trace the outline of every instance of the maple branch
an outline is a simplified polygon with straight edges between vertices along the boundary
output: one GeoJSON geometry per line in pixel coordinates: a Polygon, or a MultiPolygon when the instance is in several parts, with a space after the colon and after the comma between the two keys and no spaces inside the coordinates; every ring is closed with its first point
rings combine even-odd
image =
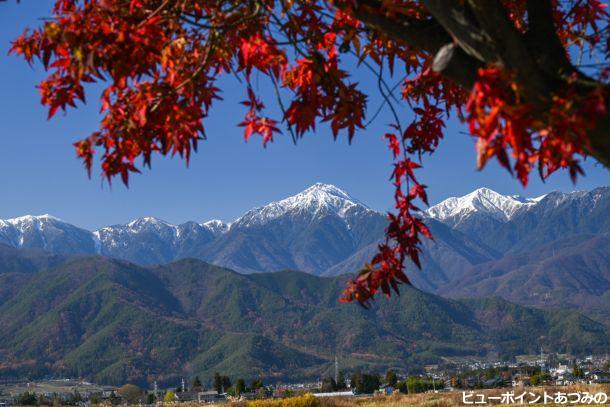
{"type": "MultiPolygon", "coordinates": [[[[530,27],[530,35],[533,40],[529,48],[525,36],[521,35],[509,18],[504,7],[499,0],[468,0],[482,27],[488,32],[510,67],[516,70],[518,78],[528,93],[530,100],[545,107],[549,103],[548,94],[569,85],[569,74],[574,73],[578,75],[577,90],[586,98],[595,87],[603,87],[609,95],[610,89],[606,84],[589,78],[578,70],[570,63],[566,51],[557,36],[552,14],[552,6],[549,0],[528,0],[527,4],[530,27]]],[[[610,113],[607,113],[600,118],[588,135],[590,146],[587,153],[596,159],[606,167],[610,169],[610,113]]],[[[606,102],[606,112],[610,112],[610,102],[606,102]]]]}
{"type": "Polygon", "coordinates": [[[476,81],[477,73],[478,69],[484,66],[481,62],[468,55],[456,43],[448,43],[439,49],[435,54],[432,65],[432,69],[447,78],[454,81],[465,88],[470,89],[476,81]]]}
{"type": "Polygon", "coordinates": [[[392,39],[429,53],[433,53],[448,42],[453,41],[448,33],[433,19],[422,20],[408,17],[404,15],[398,15],[393,19],[380,12],[381,2],[374,0],[361,0],[358,7],[352,10],[354,15],[368,26],[376,30],[381,32],[392,39]]]}
{"type": "Polygon", "coordinates": [[[566,51],[557,34],[557,29],[554,22],[552,5],[550,0],[527,0],[527,10],[529,27],[526,36],[532,55],[536,56],[538,65],[552,75],[564,76],[570,73],[577,72],[582,75],[571,63],[567,55],[566,51]]]}
{"type": "Polygon", "coordinates": [[[297,144],[298,137],[296,135],[292,126],[287,119],[287,111],[283,102],[280,92],[279,85],[274,75],[271,73],[269,76],[271,79],[279,106],[282,112],[282,122],[285,122],[287,128],[289,132],[294,145],[298,145],[297,144]]]}
{"type": "MultiPolygon", "coordinates": [[[[419,20],[400,15],[393,19],[379,13],[380,2],[373,0],[360,0],[360,6],[353,10],[354,16],[371,28],[385,35],[392,40],[418,49],[434,56],[432,67],[434,71],[468,89],[475,83],[477,69],[488,64],[500,63],[516,71],[520,82],[528,93],[527,97],[542,109],[548,105],[548,97],[554,89],[566,84],[567,76],[575,72],[584,83],[581,87],[584,95],[592,90],[594,86],[606,86],[600,82],[590,79],[571,64],[557,36],[552,15],[551,3],[547,0],[529,0],[527,5],[530,31],[524,35],[518,31],[508,16],[504,7],[499,0],[468,0],[469,9],[441,0],[424,0],[425,4],[433,19],[419,20]]],[[[601,118],[589,136],[591,147],[587,153],[610,169],[610,114],[601,118]]]]}
{"type": "Polygon", "coordinates": [[[498,56],[491,44],[491,40],[485,31],[482,30],[472,15],[470,15],[469,10],[455,2],[449,2],[442,0],[424,0],[427,9],[443,28],[448,32],[455,43],[469,55],[484,63],[489,63],[498,62],[498,56]]]}
{"type": "Polygon", "coordinates": [[[145,24],[147,22],[153,17],[157,15],[159,13],[167,6],[170,1],[171,0],[165,0],[158,8],[153,11],[143,20],[139,23],[139,26],[141,26],[145,24]]]}
{"type": "MultiPolygon", "coordinates": [[[[394,94],[394,88],[391,89],[388,84],[383,78],[382,73],[378,70],[377,70],[369,63],[365,60],[362,60],[362,64],[373,73],[373,74],[380,83],[387,91],[389,95],[396,103],[401,104],[400,100],[398,100],[394,94]]],[[[355,52],[351,51],[351,54],[358,58],[358,56],[355,52]]]]}
{"type": "Polygon", "coordinates": [[[524,85],[529,97],[533,101],[546,101],[550,92],[553,88],[547,76],[543,74],[533,59],[524,41],[524,37],[517,29],[509,17],[505,8],[499,0],[467,0],[480,25],[492,41],[492,47],[499,56],[502,63],[510,69],[514,69],[517,73],[518,80],[524,85]]]}
{"type": "MultiPolygon", "coordinates": [[[[608,169],[610,169],[610,114],[607,114],[600,118],[593,129],[588,135],[591,148],[586,152],[596,159],[608,169]]],[[[610,107],[607,102],[606,107],[607,111],[610,111],[610,107]]]]}
{"type": "MultiPolygon", "coordinates": [[[[607,85],[589,78],[580,72],[569,62],[566,52],[556,35],[556,29],[553,22],[551,5],[548,0],[528,0],[528,9],[532,36],[538,39],[543,54],[532,53],[528,47],[524,36],[520,34],[508,16],[504,7],[499,0],[468,0],[479,22],[494,42],[494,46],[500,53],[506,64],[517,72],[519,82],[524,86],[530,100],[543,108],[547,107],[549,95],[560,87],[568,85],[568,74],[575,73],[580,77],[576,85],[579,93],[586,97],[596,87],[603,87],[610,95],[610,90],[607,85]],[[533,55],[542,57],[542,61],[537,64],[533,55]]],[[[610,169],[610,114],[606,113],[597,122],[594,129],[589,132],[590,147],[587,152],[605,166],[610,169]]],[[[610,103],[606,103],[606,111],[610,113],[610,103]]]]}
{"type": "MultiPolygon", "coordinates": [[[[434,19],[420,20],[401,15],[393,19],[379,13],[380,2],[373,0],[361,0],[357,8],[352,11],[355,17],[371,28],[383,34],[393,41],[418,49],[433,56],[437,54],[445,46],[453,42],[452,36],[434,19]]],[[[476,70],[482,66],[480,62],[459,48],[448,58],[444,58],[434,67],[435,71],[439,72],[444,76],[467,88],[472,87],[476,78],[476,70]]]]}
{"type": "Polygon", "coordinates": [[[206,52],[202,60],[199,65],[189,78],[187,78],[177,86],[175,90],[177,91],[181,89],[188,84],[194,81],[196,77],[202,73],[208,63],[210,57],[213,53],[216,35],[212,35],[208,42],[206,45],[206,52]]]}
{"type": "MultiPolygon", "coordinates": [[[[367,128],[376,119],[383,109],[383,108],[387,102],[386,98],[380,104],[378,108],[370,119],[365,123],[364,127],[367,128]]],[[[409,77],[405,75],[398,81],[396,83],[389,91],[391,97],[394,98],[394,94],[395,90],[409,77]]]]}
{"type": "MultiPolygon", "coordinates": [[[[387,84],[383,80],[382,76],[383,72],[383,58],[379,65],[379,71],[377,75],[378,82],[377,80],[378,89],[384,100],[388,105],[391,111],[395,121],[395,124],[400,134],[404,134],[400,120],[396,111],[391,101],[384,91],[383,86],[389,89],[387,84]]],[[[392,95],[390,92],[390,96],[392,95]]]]}
{"type": "MultiPolygon", "coordinates": [[[[199,28],[211,30],[219,30],[232,28],[237,26],[250,20],[257,18],[260,14],[262,8],[260,2],[254,2],[254,10],[248,14],[242,15],[238,12],[233,13],[237,17],[235,21],[229,21],[235,16],[231,15],[226,17],[227,22],[220,24],[216,25],[202,24],[197,20],[201,18],[199,16],[183,13],[180,17],[181,20],[189,24],[199,28]],[[188,16],[189,17],[195,20],[189,20],[188,16]]],[[[234,7],[235,10],[238,7],[234,7]]]]}

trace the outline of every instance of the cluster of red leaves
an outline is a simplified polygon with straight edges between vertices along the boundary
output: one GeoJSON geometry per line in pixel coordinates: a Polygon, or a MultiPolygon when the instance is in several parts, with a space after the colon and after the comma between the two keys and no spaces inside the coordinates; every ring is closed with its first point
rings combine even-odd
{"type": "MultiPolygon", "coordinates": [[[[289,124],[295,126],[297,135],[301,136],[309,130],[315,130],[316,120],[320,118],[324,121],[329,121],[333,135],[336,138],[340,130],[347,129],[350,141],[353,137],[357,128],[363,128],[363,120],[366,108],[366,96],[358,90],[356,83],[345,83],[349,76],[347,72],[339,68],[339,55],[337,49],[337,35],[333,32],[328,32],[322,35],[311,56],[298,59],[295,65],[288,69],[283,76],[283,84],[294,92],[295,96],[286,112],[286,118],[289,124]]],[[[320,20],[317,24],[323,24],[320,20]]]]}
{"type": "MultiPolygon", "coordinates": [[[[536,165],[544,178],[558,168],[568,167],[573,175],[579,172],[578,158],[586,149],[586,132],[604,110],[606,95],[596,90],[585,98],[575,96],[574,88],[552,95],[551,107],[537,113],[519,99],[519,89],[510,72],[492,66],[480,71],[476,85],[470,94],[430,71],[432,56],[410,46],[393,42],[373,27],[366,27],[354,17],[356,8],[390,18],[401,16],[424,20],[429,19],[424,2],[412,0],[391,0],[375,3],[350,0],[321,1],[227,0],[56,0],[52,17],[34,31],[27,31],[14,42],[11,52],[20,54],[29,62],[39,58],[50,74],[40,85],[42,103],[49,108],[49,117],[85,99],[85,84],[98,81],[107,83],[100,102],[103,116],[99,130],[75,144],[77,154],[91,172],[95,152],[101,150],[101,169],[108,182],[117,175],[127,184],[130,173],[139,171],[136,160],[141,157],[144,166],[150,166],[152,154],[179,155],[187,159],[205,134],[203,124],[220,92],[216,85],[221,75],[235,75],[247,90],[246,113],[239,125],[244,128],[244,139],[260,134],[264,146],[272,141],[282,121],[294,137],[301,137],[321,123],[328,123],[334,137],[344,132],[350,141],[364,126],[369,97],[350,76],[346,66],[354,62],[377,81],[388,106],[395,98],[389,86],[376,76],[401,74],[403,102],[411,106],[414,118],[403,131],[400,115],[392,109],[396,120],[386,137],[394,159],[395,213],[390,213],[386,239],[378,253],[344,292],[343,299],[367,305],[376,293],[398,292],[398,284],[410,282],[403,269],[408,258],[419,267],[420,239],[431,235],[418,216],[417,201],[427,203],[425,188],[413,173],[420,166],[411,158],[434,152],[442,139],[446,120],[451,110],[469,123],[472,135],[476,136],[480,166],[494,156],[525,184],[531,169],[536,165]],[[264,105],[250,80],[255,72],[274,87],[282,117],[275,119],[263,115],[264,105]]],[[[600,45],[608,14],[599,0],[585,0],[576,2],[552,2],[559,36],[568,51],[574,46],[591,50],[600,45]]],[[[516,27],[522,32],[527,29],[525,0],[503,2],[516,27]]]]}
{"type": "Polygon", "coordinates": [[[410,154],[434,151],[442,138],[446,120],[452,109],[456,110],[458,117],[462,117],[461,108],[467,98],[467,92],[450,82],[442,79],[439,75],[434,73],[430,68],[426,67],[418,76],[405,82],[402,91],[403,98],[411,107],[415,115],[415,119],[407,128],[403,137],[404,142],[409,142],[405,149],[410,154]]]}
{"type": "Polygon", "coordinates": [[[407,157],[401,157],[401,143],[395,134],[387,133],[385,137],[392,152],[395,160],[394,169],[392,176],[395,189],[395,198],[397,213],[388,214],[390,224],[386,232],[385,242],[379,245],[378,252],[363,269],[355,279],[350,280],[341,297],[341,301],[346,302],[357,301],[366,308],[379,290],[389,298],[392,290],[399,295],[398,284],[410,282],[403,269],[407,257],[420,268],[420,234],[430,239],[433,238],[428,228],[415,214],[419,209],[414,202],[419,199],[427,204],[426,187],[417,181],[413,171],[421,166],[407,157]]]}
{"type": "Polygon", "coordinates": [[[191,152],[203,134],[202,121],[218,91],[204,72],[198,72],[198,63],[206,53],[193,38],[187,39],[162,22],[161,17],[137,11],[143,2],[133,1],[127,8],[124,1],[79,2],[74,0],[56,1],[53,20],[31,34],[25,34],[14,42],[11,52],[21,53],[30,63],[35,56],[41,58],[45,66],[52,73],[39,86],[43,103],[49,107],[49,117],[80,100],[85,101],[83,83],[105,80],[110,81],[101,98],[101,109],[104,114],[100,129],[74,146],[90,172],[96,146],[103,148],[102,171],[109,181],[118,174],[126,184],[130,172],[137,172],[135,159],[142,156],[144,165],[150,165],[152,153],[179,154],[188,160],[191,152]],[[185,86],[188,78],[199,73],[197,86],[185,86]]]}
{"type": "Polygon", "coordinates": [[[558,35],[560,39],[568,48],[575,45],[582,47],[587,46],[594,47],[602,41],[602,33],[608,29],[603,26],[607,25],[610,15],[607,10],[607,4],[598,0],[580,0],[582,1],[569,2],[568,8],[564,9],[558,6],[554,10],[554,14],[558,35]]]}
{"type": "Polygon", "coordinates": [[[554,95],[549,109],[541,112],[532,105],[518,101],[519,91],[512,74],[495,66],[479,70],[477,81],[466,106],[470,133],[477,138],[478,167],[482,168],[490,158],[495,157],[501,165],[511,172],[515,171],[518,178],[523,185],[527,185],[532,166],[536,165],[542,178],[546,178],[555,171],[561,168],[568,168],[573,181],[582,170],[577,157],[584,155],[588,145],[587,133],[593,128],[598,118],[606,113],[606,96],[601,89],[594,90],[585,98],[576,93],[573,88],[565,89],[563,93],[554,95]]]}
{"type": "Polygon", "coordinates": [[[245,128],[244,135],[246,142],[252,134],[257,134],[262,136],[263,140],[263,147],[270,141],[273,141],[273,136],[274,132],[281,132],[277,126],[277,121],[264,117],[259,117],[257,113],[264,109],[264,105],[255,95],[251,88],[248,88],[248,94],[249,100],[241,102],[244,105],[250,107],[244,121],[238,125],[245,128]]]}
{"type": "Polygon", "coordinates": [[[432,239],[429,229],[416,214],[421,211],[415,202],[420,201],[428,205],[426,186],[418,182],[414,171],[421,166],[409,158],[408,154],[430,152],[435,150],[443,136],[443,130],[446,116],[451,108],[459,108],[465,97],[464,93],[455,86],[442,80],[427,68],[421,75],[403,84],[403,98],[412,106],[415,118],[399,137],[391,132],[385,135],[395,162],[392,177],[395,191],[394,196],[396,213],[388,213],[389,224],[384,242],[379,245],[378,252],[368,264],[363,268],[355,279],[350,280],[341,297],[341,301],[346,302],[358,301],[360,305],[367,307],[379,290],[389,298],[392,290],[399,295],[398,284],[410,282],[404,271],[404,265],[407,258],[420,269],[421,236],[432,239]],[[445,104],[444,109],[440,107],[441,102],[445,104]]]}

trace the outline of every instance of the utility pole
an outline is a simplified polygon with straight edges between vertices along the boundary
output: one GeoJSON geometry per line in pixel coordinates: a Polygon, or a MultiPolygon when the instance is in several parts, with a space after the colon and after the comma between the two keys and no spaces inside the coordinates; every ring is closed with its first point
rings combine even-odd
{"type": "Polygon", "coordinates": [[[185,389],[185,382],[184,378],[182,378],[181,383],[181,387],[183,394],[186,390],[185,389]]]}
{"type": "Polygon", "coordinates": [[[334,370],[334,376],[335,384],[337,384],[338,380],[339,369],[339,365],[337,355],[335,355],[334,370]]]}
{"type": "Polygon", "coordinates": [[[158,387],[156,379],[154,382],[154,393],[155,401],[158,405],[159,402],[158,387]]]}

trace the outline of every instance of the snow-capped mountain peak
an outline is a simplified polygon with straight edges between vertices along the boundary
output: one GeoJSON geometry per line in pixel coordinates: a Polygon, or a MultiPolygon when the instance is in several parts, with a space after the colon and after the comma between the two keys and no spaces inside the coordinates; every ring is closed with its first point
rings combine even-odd
{"type": "Polygon", "coordinates": [[[9,219],[0,220],[0,241],[5,242],[17,247],[22,247],[26,242],[26,236],[36,235],[44,247],[46,247],[46,241],[42,238],[45,229],[53,228],[55,224],[60,225],[64,224],[59,219],[48,214],[35,216],[33,215],[27,215],[9,219]]]}
{"type": "Polygon", "coordinates": [[[330,196],[351,201],[356,201],[348,193],[341,189],[331,184],[318,183],[313,184],[313,185],[293,197],[314,197],[318,199],[326,199],[330,196]]]}
{"type": "Polygon", "coordinates": [[[301,215],[312,218],[318,215],[327,214],[334,214],[344,219],[351,210],[360,209],[373,212],[368,207],[349,195],[349,194],[336,186],[322,183],[317,183],[297,194],[279,201],[273,202],[265,206],[256,208],[248,212],[243,216],[235,221],[233,225],[236,227],[246,227],[265,224],[270,221],[286,215],[296,216],[301,215]]]}
{"type": "Polygon", "coordinates": [[[353,206],[358,205],[364,207],[367,206],[349,195],[347,192],[333,185],[317,183],[305,190],[293,196],[277,202],[279,204],[287,210],[311,210],[330,209],[340,213],[353,206]]]}
{"type": "Polygon", "coordinates": [[[231,225],[230,223],[226,223],[222,221],[217,219],[213,219],[205,222],[201,224],[204,228],[206,228],[211,231],[214,235],[218,235],[226,233],[229,229],[231,225]]]}
{"type": "Polygon", "coordinates": [[[503,195],[487,188],[480,188],[462,197],[452,197],[445,200],[440,203],[429,208],[426,212],[427,215],[441,221],[449,221],[455,225],[459,224],[461,220],[475,213],[484,213],[499,221],[505,222],[509,220],[518,212],[536,205],[543,197],[536,198],[532,199],[523,197],[518,195],[510,196],[503,195]]]}
{"type": "Polygon", "coordinates": [[[126,226],[134,231],[139,231],[151,227],[156,229],[163,228],[169,228],[174,229],[177,227],[163,220],[153,217],[142,217],[131,221],[126,226]]]}
{"type": "Polygon", "coordinates": [[[42,215],[26,215],[14,218],[4,220],[4,222],[11,224],[15,226],[19,225],[23,225],[43,222],[52,221],[63,222],[58,218],[49,214],[44,214],[42,215]]]}
{"type": "Polygon", "coordinates": [[[48,214],[35,216],[33,215],[27,215],[4,220],[0,220],[0,243],[8,244],[15,247],[38,248],[58,253],[84,253],[93,251],[93,242],[90,232],[72,225],[48,214]]]}

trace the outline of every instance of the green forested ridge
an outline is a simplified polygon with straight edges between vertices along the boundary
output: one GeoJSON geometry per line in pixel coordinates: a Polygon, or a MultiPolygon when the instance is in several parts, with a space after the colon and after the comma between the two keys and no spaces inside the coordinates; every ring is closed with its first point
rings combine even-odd
{"type": "Polygon", "coordinates": [[[246,378],[264,377],[268,380],[297,380],[318,378],[330,371],[336,353],[339,357],[343,368],[400,369],[438,361],[444,356],[536,353],[542,342],[547,350],[586,353],[608,349],[609,329],[577,313],[566,311],[545,311],[514,305],[498,298],[454,301],[408,288],[391,300],[380,299],[370,311],[337,302],[345,277],[322,278],[294,271],[245,275],[194,260],[186,260],[153,268],[145,268],[121,261],[100,257],[72,258],[59,266],[21,274],[16,270],[3,274],[18,277],[4,278],[0,308],[0,373],[2,377],[82,376],[100,382],[118,384],[128,382],[171,382],[181,377],[198,375],[208,383],[215,372],[246,378]]]}

